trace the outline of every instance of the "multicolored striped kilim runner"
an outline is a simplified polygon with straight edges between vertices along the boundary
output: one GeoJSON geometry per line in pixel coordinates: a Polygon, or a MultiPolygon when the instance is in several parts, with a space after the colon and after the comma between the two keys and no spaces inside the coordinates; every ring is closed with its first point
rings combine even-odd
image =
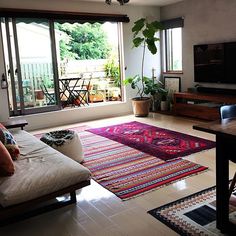
{"type": "Polygon", "coordinates": [[[155,189],[159,188],[188,176],[194,175],[207,169],[207,167],[179,158],[169,161],[164,161],[158,158],[125,145],[89,132],[81,132],[79,134],[83,146],[85,158],[83,165],[90,169],[94,180],[123,200],[125,200],[142,194],[155,189]]]}

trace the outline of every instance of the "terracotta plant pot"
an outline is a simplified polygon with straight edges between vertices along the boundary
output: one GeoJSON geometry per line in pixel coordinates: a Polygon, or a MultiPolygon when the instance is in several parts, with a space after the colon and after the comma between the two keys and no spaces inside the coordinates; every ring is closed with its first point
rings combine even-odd
{"type": "Polygon", "coordinates": [[[148,116],[150,107],[151,99],[147,97],[142,97],[144,98],[136,97],[138,98],[133,98],[132,100],[133,112],[136,117],[144,117],[148,116]]]}
{"type": "Polygon", "coordinates": [[[35,95],[37,100],[43,100],[44,98],[44,94],[42,90],[35,90],[35,95]]]}

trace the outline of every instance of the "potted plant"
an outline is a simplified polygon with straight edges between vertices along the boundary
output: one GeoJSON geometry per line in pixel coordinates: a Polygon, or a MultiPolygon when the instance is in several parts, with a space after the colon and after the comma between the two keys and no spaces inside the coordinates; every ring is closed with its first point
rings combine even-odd
{"type": "Polygon", "coordinates": [[[164,94],[168,91],[164,89],[163,86],[162,82],[153,78],[154,79],[149,79],[145,80],[145,87],[144,92],[145,94],[149,94],[151,95],[152,103],[152,111],[157,111],[158,107],[160,104],[161,99],[163,95],[164,94]]]}
{"type": "Polygon", "coordinates": [[[170,111],[173,111],[174,99],[174,93],[175,91],[171,89],[168,91],[168,98],[170,109],[170,111]]]}
{"type": "Polygon", "coordinates": [[[121,86],[120,79],[120,69],[118,64],[116,63],[115,62],[114,58],[110,58],[112,59],[109,59],[107,63],[105,65],[105,69],[106,77],[111,79],[114,80],[114,84],[116,87],[120,87],[121,86]]]}
{"type": "Polygon", "coordinates": [[[168,109],[168,99],[167,101],[168,95],[168,90],[163,89],[161,92],[161,108],[160,106],[162,112],[163,111],[167,111],[168,109]]]}
{"type": "Polygon", "coordinates": [[[143,47],[143,51],[141,61],[141,75],[135,75],[134,77],[130,77],[124,80],[124,85],[130,84],[132,89],[136,89],[138,90],[137,94],[138,96],[132,99],[133,109],[135,116],[148,116],[151,98],[145,95],[153,94],[157,92],[161,87],[160,81],[155,81],[151,78],[144,76],[144,71],[145,53],[147,48],[154,56],[157,52],[157,48],[155,43],[160,40],[155,35],[162,27],[161,23],[157,21],[154,21],[150,23],[145,18],[141,18],[135,22],[132,28],[133,36],[133,47],[137,48],[141,46],[143,47]]]}

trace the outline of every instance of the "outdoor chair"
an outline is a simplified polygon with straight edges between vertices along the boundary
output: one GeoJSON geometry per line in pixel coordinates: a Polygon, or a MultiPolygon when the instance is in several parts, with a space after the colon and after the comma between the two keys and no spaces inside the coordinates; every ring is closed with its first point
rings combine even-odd
{"type": "Polygon", "coordinates": [[[83,77],[81,78],[78,83],[75,87],[73,87],[71,96],[73,96],[74,101],[75,105],[89,105],[89,93],[91,80],[91,76],[87,77],[89,78],[83,77]]]}
{"type": "Polygon", "coordinates": [[[49,105],[55,105],[55,92],[53,91],[48,91],[47,87],[43,84],[41,85],[40,86],[46,98],[46,104],[49,105]]]}
{"type": "MultiPolygon", "coordinates": [[[[225,105],[220,107],[220,115],[221,119],[234,118],[236,118],[236,105],[225,105]]],[[[233,191],[236,181],[236,171],[234,175],[234,176],[230,185],[229,192],[229,197],[230,197],[233,191]]],[[[231,161],[235,163],[236,163],[236,159],[232,158],[231,161]]]]}

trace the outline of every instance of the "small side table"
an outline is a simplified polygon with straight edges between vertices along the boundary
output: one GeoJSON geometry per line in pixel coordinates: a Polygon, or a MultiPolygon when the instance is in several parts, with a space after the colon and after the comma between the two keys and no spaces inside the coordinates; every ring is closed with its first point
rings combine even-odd
{"type": "Polygon", "coordinates": [[[27,121],[23,119],[18,119],[20,120],[9,120],[6,122],[0,122],[8,129],[14,128],[18,128],[20,127],[22,131],[27,124],[28,126],[28,122],[27,121]]]}

